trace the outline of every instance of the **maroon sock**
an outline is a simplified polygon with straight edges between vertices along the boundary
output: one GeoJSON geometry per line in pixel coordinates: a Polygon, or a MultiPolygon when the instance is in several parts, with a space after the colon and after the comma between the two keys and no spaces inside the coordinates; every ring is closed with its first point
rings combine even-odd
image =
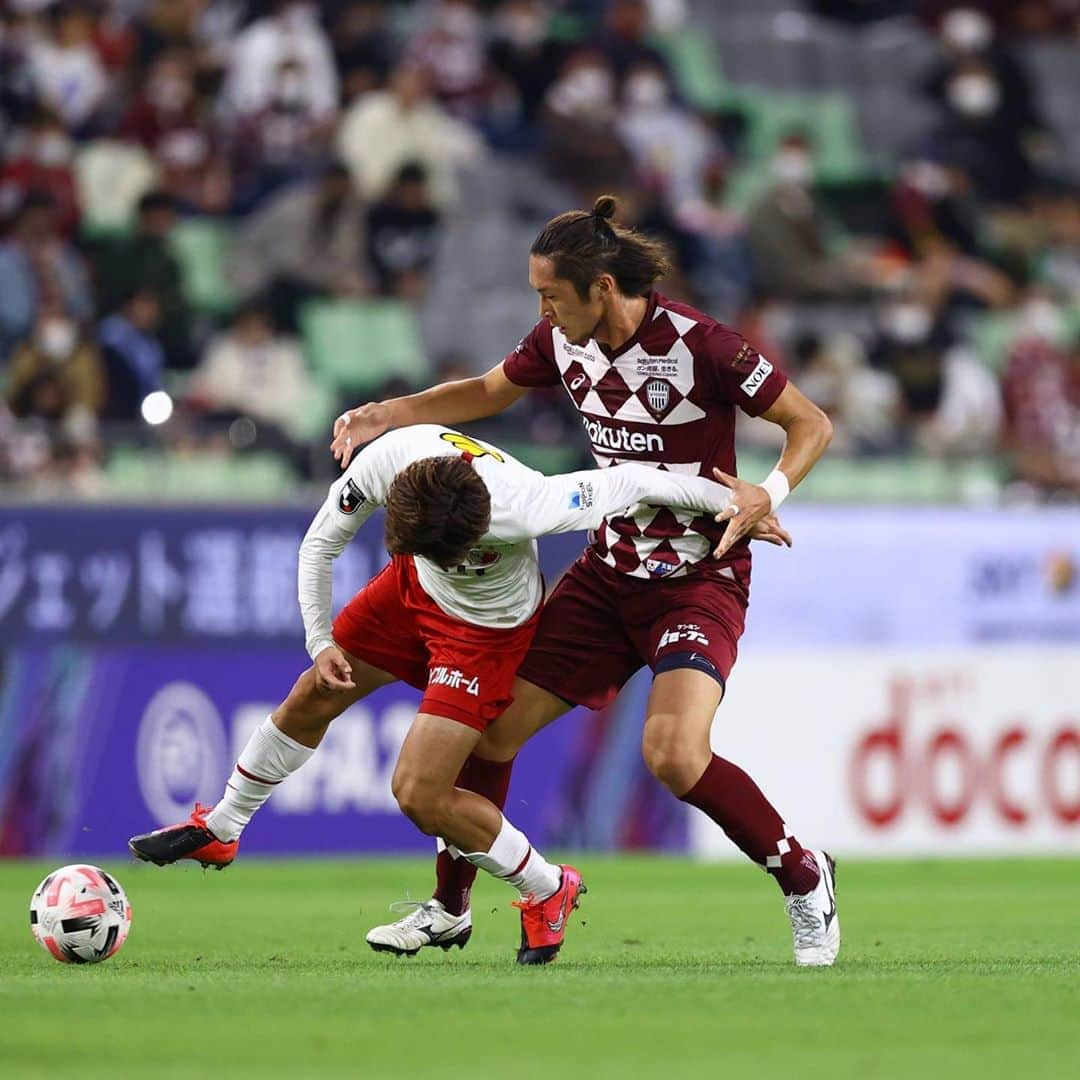
{"type": "Polygon", "coordinates": [[[812,853],[804,850],[795,837],[789,834],[783,820],[750,776],[735,764],[713,755],[707,768],[693,788],[681,799],[706,813],[750,859],[762,866],[775,878],[785,894],[804,894],[816,887],[820,875],[812,853]]]}
{"type": "MultiPolygon", "coordinates": [[[[459,915],[469,908],[471,889],[477,873],[477,867],[464,858],[454,858],[448,850],[440,850],[436,862],[436,886],[433,896],[450,914],[459,915]]],[[[484,796],[502,810],[506,802],[514,760],[503,762],[484,759],[473,755],[468,758],[457,779],[455,786],[484,796]]]]}

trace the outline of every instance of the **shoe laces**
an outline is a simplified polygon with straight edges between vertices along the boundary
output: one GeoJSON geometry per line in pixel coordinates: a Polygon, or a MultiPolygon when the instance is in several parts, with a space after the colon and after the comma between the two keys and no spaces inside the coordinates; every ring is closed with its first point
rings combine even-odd
{"type": "Polygon", "coordinates": [[[397,914],[408,912],[403,918],[398,921],[403,928],[408,928],[425,926],[430,924],[435,910],[432,906],[432,901],[417,901],[408,899],[391,902],[389,909],[392,913],[397,914]]]}
{"type": "Polygon", "coordinates": [[[820,946],[823,927],[821,915],[812,900],[813,892],[805,895],[796,895],[787,897],[787,909],[792,925],[795,949],[812,948],[820,946]]]}

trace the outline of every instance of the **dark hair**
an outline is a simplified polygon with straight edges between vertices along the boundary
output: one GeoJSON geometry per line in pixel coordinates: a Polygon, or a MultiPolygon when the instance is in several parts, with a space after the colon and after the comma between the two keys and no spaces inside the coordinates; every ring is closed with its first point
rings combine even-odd
{"type": "Polygon", "coordinates": [[[410,554],[424,556],[446,570],[464,562],[470,550],[489,528],[491,511],[490,494],[484,482],[464,457],[437,456],[417,460],[398,473],[387,492],[385,538],[388,551],[395,555],[410,554]]]}
{"type": "Polygon", "coordinates": [[[159,189],[153,189],[141,196],[137,203],[137,212],[139,216],[163,210],[174,211],[178,208],[175,199],[166,191],[159,189]]]}
{"type": "Polygon", "coordinates": [[[581,210],[568,211],[550,220],[532,244],[530,254],[552,258],[556,276],[571,281],[580,297],[586,300],[590,286],[601,274],[608,273],[613,276],[621,292],[629,296],[647,296],[656,282],[671,271],[671,258],[666,245],[628,228],[612,223],[617,203],[613,196],[602,195],[596,199],[592,212],[581,210]]]}

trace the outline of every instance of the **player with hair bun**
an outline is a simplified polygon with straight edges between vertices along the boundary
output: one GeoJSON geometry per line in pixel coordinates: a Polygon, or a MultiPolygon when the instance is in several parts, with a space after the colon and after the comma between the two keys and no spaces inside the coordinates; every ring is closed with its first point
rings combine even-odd
{"type": "MultiPolygon", "coordinates": [[[[531,387],[562,386],[579,412],[600,468],[631,462],[683,476],[714,477],[731,489],[732,502],[721,519],[645,504],[603,518],[589,547],[559,583],[542,611],[539,627],[514,683],[514,702],[477,744],[470,761],[475,783],[495,801],[506,792],[514,755],[531,735],[575,705],[603,708],[642,665],[654,672],[641,741],[645,764],[676,797],[708,814],[749,858],[775,878],[785,897],[798,965],[831,966],[840,950],[833,861],[824,851],[804,847],[746,771],[712,752],[709,734],[736,656],[750,591],[749,532],[776,508],[818,460],[831,439],[831,422],[775,366],[736,331],[686,304],[669,299],[655,288],[671,267],[663,244],[614,222],[615,198],[601,195],[590,210],[572,210],[549,220],[530,247],[529,282],[539,295],[539,321],[514,350],[486,374],[350,410],[336,421],[331,448],[344,467],[356,448],[387,430],[419,423],[457,423],[492,415],[509,407],[531,387]],[[736,478],[735,408],[775,423],[785,431],[785,445],[776,467],[759,485],[736,478]]],[[[436,898],[450,911],[467,911],[474,868],[444,849],[438,854],[436,898]]]]}

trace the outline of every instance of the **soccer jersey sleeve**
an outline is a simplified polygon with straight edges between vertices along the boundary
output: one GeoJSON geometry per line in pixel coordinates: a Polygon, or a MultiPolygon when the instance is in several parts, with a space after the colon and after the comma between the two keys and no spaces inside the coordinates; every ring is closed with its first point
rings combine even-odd
{"type": "Polygon", "coordinates": [[[650,466],[628,463],[601,470],[586,470],[549,477],[522,467],[507,476],[515,485],[512,493],[493,491],[491,533],[506,541],[529,539],[549,534],[597,529],[605,517],[620,513],[639,503],[676,507],[700,513],[716,514],[725,509],[730,500],[730,490],[703,477],[688,476],[662,471],[650,466]]]}
{"type": "Polygon", "coordinates": [[[707,368],[704,376],[712,383],[713,391],[720,400],[737,406],[751,416],[758,416],[770,408],[787,384],[787,378],[775,364],[755,349],[738,334],[725,327],[716,327],[706,337],[702,356],[707,368]]]}
{"type": "Polygon", "coordinates": [[[513,352],[507,355],[503,362],[503,370],[509,380],[519,386],[532,387],[557,385],[561,377],[555,362],[551,328],[547,320],[542,318],[519,343],[513,352]]]}

